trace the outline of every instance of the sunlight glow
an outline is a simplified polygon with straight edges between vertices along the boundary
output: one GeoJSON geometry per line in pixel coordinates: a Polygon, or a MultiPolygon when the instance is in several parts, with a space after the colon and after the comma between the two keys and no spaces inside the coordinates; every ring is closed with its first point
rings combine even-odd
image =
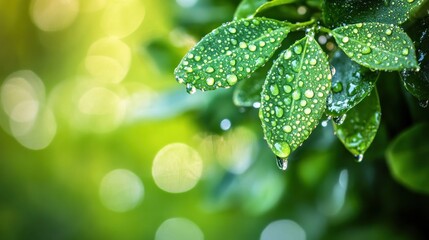
{"type": "Polygon", "coordinates": [[[116,212],[125,212],[135,208],[138,204],[143,198],[144,194],[144,187],[142,182],[138,176],[132,172],[128,170],[122,169],[116,169],[106,174],[103,178],[100,185],[100,191],[99,189],[100,198],[104,206],[109,209],[116,212]]]}
{"type": "Polygon", "coordinates": [[[30,14],[32,18],[35,25],[40,29],[44,31],[57,31],[62,30],[70,26],[74,22],[78,15],[79,11],[79,0],[33,0],[30,9],[30,14]]]}
{"type": "Polygon", "coordinates": [[[304,230],[300,225],[295,222],[291,220],[276,220],[278,221],[271,222],[263,231],[261,235],[260,240],[274,240],[272,239],[279,240],[305,240],[306,238],[306,234],[304,230]]]}
{"type": "Polygon", "coordinates": [[[141,24],[144,18],[145,12],[145,8],[140,0],[123,0],[121,1],[111,1],[106,7],[103,15],[101,19],[101,27],[104,31],[106,33],[111,36],[115,36],[121,38],[125,37],[131,34],[137,30],[141,24]]]}
{"type": "Polygon", "coordinates": [[[23,70],[12,73],[8,76],[1,87],[1,104],[4,111],[9,119],[9,126],[10,134],[14,136],[19,143],[29,149],[37,150],[45,148],[49,145],[55,136],[57,127],[55,118],[51,110],[45,104],[45,88],[43,83],[40,79],[34,72],[27,70],[23,70]]]}
{"type": "Polygon", "coordinates": [[[180,193],[188,191],[195,187],[195,186],[201,177],[203,166],[202,160],[198,152],[188,145],[180,143],[174,143],[166,146],[158,152],[153,162],[152,170],[152,174],[156,184],[158,187],[167,192],[174,193],[180,193]]]}
{"type": "Polygon", "coordinates": [[[156,231],[155,240],[173,240],[171,239],[178,240],[204,240],[204,235],[200,228],[193,222],[185,218],[170,218],[162,223],[156,231]]]}
{"type": "Polygon", "coordinates": [[[87,56],[85,60],[85,66],[88,72],[97,80],[103,82],[120,83],[124,78],[129,70],[131,59],[131,51],[128,45],[116,38],[110,37],[101,39],[92,44],[88,52],[87,56]]]}

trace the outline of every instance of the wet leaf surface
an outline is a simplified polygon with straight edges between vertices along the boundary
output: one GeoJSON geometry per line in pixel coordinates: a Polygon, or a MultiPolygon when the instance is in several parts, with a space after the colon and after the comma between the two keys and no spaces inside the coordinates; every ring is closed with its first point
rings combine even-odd
{"type": "Polygon", "coordinates": [[[391,24],[373,23],[357,23],[359,24],[348,25],[334,29],[332,33],[339,47],[354,61],[368,68],[379,70],[401,70],[407,68],[417,68],[418,66],[416,59],[414,46],[411,40],[405,32],[399,27],[391,24]]]}
{"type": "Polygon", "coordinates": [[[268,75],[263,87],[261,102],[261,106],[259,114],[266,139],[270,147],[277,156],[284,159],[288,157],[290,153],[303,143],[318,124],[324,112],[326,104],[326,99],[330,89],[331,75],[326,55],[312,36],[308,36],[298,41],[281,54],[275,62],[268,75]]]}
{"type": "Polygon", "coordinates": [[[255,18],[251,19],[244,19],[231,22],[224,24],[207,35],[189,51],[179,64],[175,71],[176,80],[180,83],[186,85],[187,92],[194,93],[197,89],[204,90],[213,90],[219,88],[227,88],[233,86],[239,81],[247,78],[257,69],[263,66],[269,59],[289,32],[289,25],[285,22],[263,18],[255,18]]]}
{"type": "Polygon", "coordinates": [[[348,111],[343,122],[340,124],[333,122],[335,132],[337,136],[343,144],[352,154],[356,156],[358,161],[361,161],[366,150],[368,149],[377,133],[381,118],[381,110],[378,95],[375,87],[371,94],[364,99],[355,107],[348,111]]]}
{"type": "Polygon", "coordinates": [[[420,100],[424,101],[429,99],[429,37],[429,17],[427,17],[418,22],[411,28],[408,31],[411,37],[415,43],[417,59],[418,63],[420,67],[420,71],[416,71],[408,70],[402,72],[401,75],[405,88],[414,96],[420,100]]]}
{"type": "Polygon", "coordinates": [[[327,113],[332,116],[340,116],[344,114],[349,110],[355,106],[370,93],[375,85],[375,83],[379,76],[379,72],[372,71],[354,62],[341,50],[337,50],[333,55],[330,61],[333,73],[331,93],[328,97],[327,104],[327,113]]]}
{"type": "Polygon", "coordinates": [[[365,22],[376,22],[400,25],[410,18],[410,12],[422,5],[425,0],[390,0],[386,1],[378,0],[369,1],[353,0],[326,0],[323,7],[325,23],[330,26],[341,26],[345,24],[351,24],[365,22]]]}

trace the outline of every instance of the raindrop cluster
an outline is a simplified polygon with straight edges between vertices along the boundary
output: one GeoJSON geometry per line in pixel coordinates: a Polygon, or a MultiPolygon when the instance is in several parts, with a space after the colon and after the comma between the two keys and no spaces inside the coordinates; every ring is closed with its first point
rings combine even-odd
{"type": "Polygon", "coordinates": [[[330,90],[331,74],[325,53],[321,49],[316,40],[310,35],[298,41],[282,53],[276,61],[268,74],[266,81],[263,87],[260,112],[260,117],[266,138],[268,143],[276,155],[281,158],[287,158],[293,150],[300,146],[305,139],[307,139],[311,132],[317,125],[319,120],[324,112],[327,96],[330,90]]]}
{"type": "Polygon", "coordinates": [[[235,85],[238,81],[249,77],[254,71],[262,66],[267,62],[289,32],[289,25],[285,22],[263,18],[254,18],[252,19],[244,19],[231,22],[224,24],[207,35],[193,48],[188,53],[183,59],[175,71],[176,80],[180,83],[185,85],[188,93],[194,93],[197,89],[204,90],[213,90],[219,88],[227,88],[235,85]]]}
{"type": "Polygon", "coordinates": [[[418,68],[418,66],[412,41],[401,28],[392,24],[387,24],[370,22],[368,23],[359,23],[345,26],[334,29],[332,33],[338,44],[338,45],[351,59],[364,66],[372,69],[383,70],[398,70],[406,68],[418,68]]]}

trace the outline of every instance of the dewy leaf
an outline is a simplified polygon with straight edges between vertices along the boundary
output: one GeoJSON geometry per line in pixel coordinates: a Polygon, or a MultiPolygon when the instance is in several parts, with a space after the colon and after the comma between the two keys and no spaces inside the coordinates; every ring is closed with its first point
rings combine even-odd
{"type": "Polygon", "coordinates": [[[429,130],[429,123],[424,123],[415,126],[403,132],[391,143],[387,149],[386,156],[388,165],[393,176],[401,183],[411,189],[428,194],[429,194],[429,147],[429,138],[427,137],[429,130]]]}
{"type": "Polygon", "coordinates": [[[341,125],[333,123],[337,136],[348,150],[355,156],[362,156],[371,144],[377,132],[381,118],[381,110],[378,95],[375,87],[372,93],[356,106],[348,111],[345,119],[341,125]]]}
{"type": "MultiPolygon", "coordinates": [[[[259,108],[260,106],[262,86],[263,86],[267,71],[261,71],[257,70],[249,79],[246,79],[238,83],[234,90],[233,95],[233,101],[236,106],[245,107],[252,107],[259,108]]],[[[264,70],[265,66],[264,68],[259,70],[264,70]]]]}
{"type": "Polygon", "coordinates": [[[298,41],[282,53],[274,63],[266,79],[261,96],[261,106],[259,114],[264,132],[265,137],[272,151],[280,158],[287,158],[291,152],[301,145],[308,137],[312,131],[317,125],[324,112],[326,104],[326,99],[330,91],[331,74],[326,54],[322,50],[315,39],[310,35],[298,41]]]}
{"type": "Polygon", "coordinates": [[[334,53],[330,61],[332,68],[333,75],[332,80],[332,86],[330,95],[328,96],[327,105],[327,112],[329,115],[339,117],[355,106],[371,92],[379,75],[379,72],[373,71],[354,62],[348,57],[347,57],[343,51],[337,49],[334,53]]]}
{"type": "Polygon", "coordinates": [[[220,87],[227,88],[234,85],[239,81],[246,78],[257,69],[264,65],[269,59],[280,45],[282,41],[287,35],[290,29],[288,23],[265,18],[255,18],[251,19],[242,19],[224,24],[207,35],[193,48],[187,54],[182,60],[175,71],[176,80],[181,84],[185,84],[188,92],[193,93],[196,89],[205,90],[213,90],[220,87]]]}
{"type": "Polygon", "coordinates": [[[429,99],[429,17],[424,18],[408,30],[410,37],[414,40],[417,51],[417,55],[418,63],[421,69],[418,71],[407,70],[402,72],[401,77],[407,91],[420,100],[425,101],[429,99]]]}
{"type": "Polygon", "coordinates": [[[347,24],[351,24],[363,22],[376,22],[399,25],[408,20],[411,12],[421,6],[424,0],[390,0],[386,1],[378,0],[369,1],[355,0],[325,0],[324,3],[323,10],[325,23],[330,26],[338,27],[347,24]]]}
{"type": "Polygon", "coordinates": [[[234,20],[245,18],[250,18],[254,16],[254,14],[259,7],[265,3],[267,3],[268,0],[242,0],[238,6],[234,14],[234,20]]]}
{"type": "Polygon", "coordinates": [[[338,45],[351,59],[364,66],[372,69],[381,70],[401,70],[407,68],[417,68],[418,66],[416,59],[414,46],[411,40],[405,32],[399,27],[394,25],[378,23],[357,23],[359,24],[348,25],[334,29],[332,33],[338,45]]]}

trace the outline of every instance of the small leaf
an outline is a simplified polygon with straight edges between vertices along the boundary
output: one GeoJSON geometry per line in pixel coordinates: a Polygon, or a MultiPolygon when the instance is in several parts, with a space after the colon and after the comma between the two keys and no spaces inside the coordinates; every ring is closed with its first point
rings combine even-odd
{"type": "Polygon", "coordinates": [[[429,194],[429,157],[428,159],[429,151],[429,138],[427,137],[429,130],[429,123],[424,123],[415,126],[401,133],[388,147],[386,155],[389,167],[393,175],[396,180],[409,188],[419,192],[429,194]]]}
{"type": "Polygon", "coordinates": [[[274,63],[266,79],[261,96],[261,106],[259,114],[264,132],[265,137],[271,149],[278,157],[285,158],[305,141],[313,130],[317,125],[324,112],[326,104],[326,99],[330,91],[331,74],[326,55],[316,41],[312,36],[308,36],[298,41],[281,54],[274,63]]]}
{"type": "Polygon", "coordinates": [[[334,29],[332,33],[340,48],[354,61],[366,67],[379,70],[401,70],[407,68],[418,68],[415,54],[415,50],[412,41],[402,29],[394,25],[378,23],[357,23],[359,24],[348,25],[334,29]]]}
{"type": "Polygon", "coordinates": [[[348,111],[345,119],[341,125],[334,123],[334,127],[337,136],[348,150],[355,156],[362,156],[369,147],[373,140],[378,130],[381,118],[381,110],[378,95],[375,87],[372,93],[356,106],[348,111]]]}
{"type": "Polygon", "coordinates": [[[341,50],[337,50],[334,54],[330,62],[333,67],[333,73],[331,93],[328,97],[327,104],[327,113],[332,116],[340,116],[344,114],[349,110],[355,106],[371,92],[379,75],[379,72],[372,71],[350,60],[341,50]]]}
{"type": "Polygon", "coordinates": [[[425,17],[427,18],[420,20],[416,25],[409,29],[410,35],[413,40],[414,40],[417,51],[417,55],[418,63],[421,69],[418,71],[407,70],[402,72],[401,76],[406,89],[414,96],[420,100],[424,101],[429,99],[429,17],[425,17]]]}
{"type": "Polygon", "coordinates": [[[266,3],[262,5],[256,10],[254,15],[255,15],[270,8],[271,8],[282,5],[293,3],[297,2],[299,0],[274,0],[272,1],[266,2],[266,3]]]}
{"type": "MultiPolygon", "coordinates": [[[[260,106],[262,86],[263,86],[267,71],[261,71],[257,70],[249,79],[246,79],[238,83],[234,90],[233,95],[233,101],[236,106],[243,107],[253,107],[257,108],[260,106]]],[[[264,68],[259,70],[263,70],[265,67],[264,68]]]]}
{"type": "Polygon", "coordinates": [[[259,7],[265,3],[267,3],[268,0],[242,0],[238,6],[234,14],[234,20],[245,18],[251,18],[255,15],[254,14],[259,7]]]}
{"type": "Polygon", "coordinates": [[[205,90],[213,90],[220,87],[227,88],[234,85],[239,81],[246,78],[256,70],[266,63],[280,45],[282,41],[287,35],[290,29],[288,23],[265,18],[254,18],[252,19],[242,19],[224,24],[207,35],[184,57],[175,71],[176,78],[179,83],[185,84],[188,92],[193,93],[196,89],[205,90]]]}
{"type": "Polygon", "coordinates": [[[341,26],[347,24],[351,24],[365,22],[376,22],[399,25],[408,20],[410,16],[410,12],[421,6],[424,0],[398,0],[380,1],[382,0],[374,1],[350,0],[325,0],[323,8],[324,18],[326,24],[332,26],[341,26]]]}

